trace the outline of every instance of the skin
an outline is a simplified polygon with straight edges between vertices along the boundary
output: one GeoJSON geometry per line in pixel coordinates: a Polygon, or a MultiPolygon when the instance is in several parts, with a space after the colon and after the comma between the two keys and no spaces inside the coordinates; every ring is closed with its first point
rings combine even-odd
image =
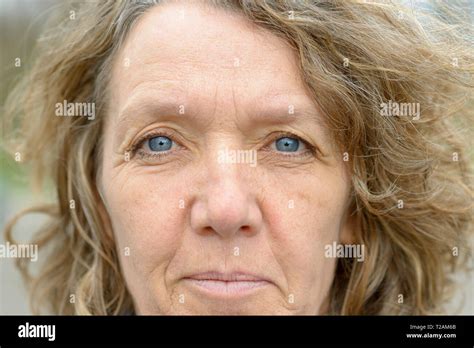
{"type": "Polygon", "coordinates": [[[342,161],[323,125],[323,118],[301,79],[295,53],[284,41],[273,34],[255,26],[239,15],[193,3],[174,3],[153,7],[138,20],[115,58],[110,85],[110,104],[104,130],[103,154],[99,185],[117,246],[122,270],[138,314],[321,314],[326,311],[328,294],[334,277],[335,259],[324,257],[324,246],[347,239],[352,233],[351,224],[346,217],[350,190],[350,182],[342,161]],[[206,271],[251,273],[267,280],[264,285],[244,293],[214,293],[201,288],[184,277],[206,271]],[[258,160],[256,165],[219,161],[219,150],[254,150],[258,160]],[[140,143],[145,135],[155,137],[163,133],[177,143],[171,149],[158,154],[150,150],[147,141],[140,143]],[[288,133],[304,140],[296,152],[279,151],[275,141],[288,133]],[[311,153],[310,145],[318,149],[311,153]]]}

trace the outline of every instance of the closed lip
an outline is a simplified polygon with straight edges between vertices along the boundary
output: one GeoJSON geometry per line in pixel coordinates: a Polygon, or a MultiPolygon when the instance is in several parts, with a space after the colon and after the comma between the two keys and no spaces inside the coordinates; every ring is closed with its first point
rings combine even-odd
{"type": "Polygon", "coordinates": [[[210,272],[206,272],[194,274],[184,278],[190,279],[201,280],[209,280],[227,282],[232,282],[245,281],[249,282],[268,281],[267,279],[249,273],[243,272],[237,272],[225,273],[212,271],[210,272]]]}
{"type": "Polygon", "coordinates": [[[184,278],[186,280],[196,288],[208,295],[219,298],[239,298],[250,294],[256,290],[271,284],[271,282],[265,278],[252,274],[244,272],[235,272],[225,273],[210,271],[191,275],[184,278]]]}

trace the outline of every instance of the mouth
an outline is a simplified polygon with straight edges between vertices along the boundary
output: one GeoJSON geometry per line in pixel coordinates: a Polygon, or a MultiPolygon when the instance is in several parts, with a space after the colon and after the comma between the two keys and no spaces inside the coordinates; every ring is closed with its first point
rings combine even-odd
{"type": "Polygon", "coordinates": [[[271,284],[271,282],[266,279],[246,273],[237,272],[233,273],[205,272],[186,277],[183,279],[193,286],[209,295],[219,296],[221,297],[244,296],[250,294],[255,291],[271,284]]]}

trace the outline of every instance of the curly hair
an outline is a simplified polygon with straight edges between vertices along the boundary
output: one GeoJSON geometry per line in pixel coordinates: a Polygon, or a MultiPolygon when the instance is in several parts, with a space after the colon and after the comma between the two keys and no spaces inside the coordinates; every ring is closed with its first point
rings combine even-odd
{"type": "MultiPolygon", "coordinates": [[[[355,239],[366,246],[365,263],[339,259],[331,290],[329,314],[419,314],[440,313],[452,287],[452,277],[470,258],[469,240],[472,236],[472,198],[470,156],[466,148],[473,114],[472,93],[473,52],[463,11],[447,4],[436,4],[438,11],[428,8],[409,9],[389,1],[213,1],[209,4],[237,14],[285,39],[298,56],[302,76],[320,109],[352,176],[352,209],[360,224],[355,239]],[[416,103],[420,108],[420,117],[397,115],[390,117],[381,113],[381,105],[392,103],[416,103]]],[[[102,125],[107,105],[107,87],[112,61],[130,29],[156,1],[110,1],[71,3],[50,24],[37,44],[34,63],[11,92],[4,107],[5,124],[11,135],[4,144],[9,151],[18,152],[30,163],[34,183],[39,184],[49,178],[56,191],[54,203],[27,209],[12,219],[5,228],[7,240],[14,242],[13,228],[20,217],[33,212],[46,213],[50,220],[38,230],[33,242],[48,255],[39,274],[32,275],[27,261],[19,259],[17,264],[31,287],[32,308],[35,314],[43,309],[61,314],[121,314],[134,312],[132,300],[121,273],[115,243],[111,235],[109,218],[97,188],[97,174],[100,170],[102,125]],[[61,118],[54,116],[54,104],[63,100],[96,103],[96,118],[92,121],[77,117],[61,118]],[[78,12],[74,21],[64,16],[72,7],[78,12]]]]}

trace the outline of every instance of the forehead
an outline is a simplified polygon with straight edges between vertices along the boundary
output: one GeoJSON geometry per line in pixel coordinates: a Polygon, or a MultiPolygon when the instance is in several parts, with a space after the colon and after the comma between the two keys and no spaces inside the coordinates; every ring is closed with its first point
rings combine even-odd
{"type": "Polygon", "coordinates": [[[171,87],[168,93],[175,94],[178,90],[199,99],[211,96],[224,102],[237,99],[243,102],[258,102],[260,98],[283,94],[296,95],[307,94],[299,73],[296,54],[284,40],[252,23],[238,14],[229,11],[191,2],[161,4],[152,8],[140,18],[129,34],[115,61],[112,76],[112,94],[116,103],[116,107],[123,108],[128,98],[141,93],[149,93],[154,89],[160,90],[160,95],[166,94],[166,85],[171,87]]]}

